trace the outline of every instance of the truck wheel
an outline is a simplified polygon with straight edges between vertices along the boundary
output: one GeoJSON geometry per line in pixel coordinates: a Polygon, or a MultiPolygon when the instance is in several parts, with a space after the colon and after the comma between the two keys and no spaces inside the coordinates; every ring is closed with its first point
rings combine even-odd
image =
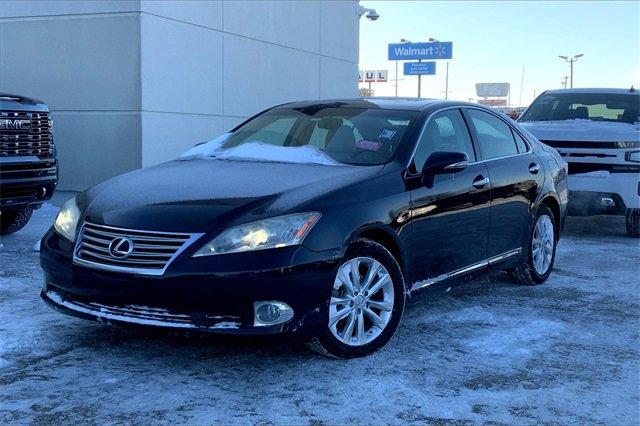
{"type": "Polygon", "coordinates": [[[519,265],[513,269],[507,270],[508,275],[514,282],[524,285],[535,285],[542,284],[549,276],[551,272],[555,258],[557,238],[557,225],[555,222],[554,217],[549,207],[543,204],[538,209],[531,232],[528,247],[524,248],[525,252],[519,265]]]}
{"type": "Polygon", "coordinates": [[[626,227],[627,233],[630,237],[634,237],[636,238],[640,237],[640,208],[630,208],[626,210],[626,227]]]}
{"type": "Polygon", "coordinates": [[[28,222],[32,215],[33,208],[29,206],[16,210],[0,211],[0,235],[7,235],[21,230],[28,222]]]}

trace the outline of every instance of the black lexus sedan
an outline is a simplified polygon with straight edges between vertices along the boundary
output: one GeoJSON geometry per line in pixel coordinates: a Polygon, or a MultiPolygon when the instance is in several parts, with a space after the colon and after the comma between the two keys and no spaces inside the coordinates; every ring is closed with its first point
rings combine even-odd
{"type": "Polygon", "coordinates": [[[367,355],[386,344],[397,329],[408,297],[426,290],[448,289],[485,270],[506,270],[515,281],[528,285],[542,284],[550,275],[567,207],[566,162],[508,118],[476,104],[437,100],[372,98],[291,103],[268,109],[214,140],[196,146],[178,159],[113,178],[78,195],[65,204],[41,244],[41,262],[46,278],[41,296],[48,304],[66,314],[107,323],[143,325],[234,334],[287,334],[304,338],[313,349],[341,359],[367,355]]]}

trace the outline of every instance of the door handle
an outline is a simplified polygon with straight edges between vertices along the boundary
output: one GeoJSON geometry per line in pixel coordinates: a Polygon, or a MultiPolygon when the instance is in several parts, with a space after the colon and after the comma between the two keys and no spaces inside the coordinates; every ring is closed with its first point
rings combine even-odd
{"type": "Polygon", "coordinates": [[[531,163],[529,167],[529,169],[530,173],[535,174],[536,174],[540,171],[540,167],[539,165],[535,163],[531,163]]]}
{"type": "Polygon", "coordinates": [[[472,185],[477,189],[481,189],[483,188],[490,183],[490,179],[482,176],[478,176],[473,182],[472,185]]]}

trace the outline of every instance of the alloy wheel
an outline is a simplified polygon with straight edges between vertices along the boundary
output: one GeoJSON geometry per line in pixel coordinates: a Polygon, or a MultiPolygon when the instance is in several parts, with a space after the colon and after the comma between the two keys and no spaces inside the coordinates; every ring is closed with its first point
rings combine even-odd
{"type": "Polygon", "coordinates": [[[329,309],[329,328],[334,337],[343,343],[352,346],[363,346],[375,340],[382,332],[391,320],[394,303],[394,289],[392,280],[386,268],[379,262],[369,257],[356,257],[345,262],[339,268],[334,283],[329,309]]]}
{"type": "Polygon", "coordinates": [[[536,272],[540,275],[544,275],[550,266],[552,260],[555,241],[553,224],[549,216],[545,215],[541,215],[538,219],[535,226],[532,243],[532,247],[533,265],[536,272]]]}

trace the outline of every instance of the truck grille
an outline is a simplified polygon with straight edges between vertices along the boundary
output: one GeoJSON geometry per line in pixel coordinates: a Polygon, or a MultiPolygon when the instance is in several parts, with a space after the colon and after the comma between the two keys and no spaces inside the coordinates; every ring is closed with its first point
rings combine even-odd
{"type": "Polygon", "coordinates": [[[3,164],[0,168],[0,181],[4,182],[8,182],[13,179],[26,180],[33,180],[55,179],[57,174],[56,161],[54,160],[41,160],[39,161],[14,163],[16,164],[9,163],[3,164]]]}
{"type": "Polygon", "coordinates": [[[100,269],[155,275],[161,275],[169,264],[189,242],[202,234],[171,233],[152,231],[127,229],[101,225],[85,222],[79,234],[74,257],[76,263],[100,269]],[[129,255],[114,254],[113,250],[123,238],[128,239],[127,244],[131,244],[131,249],[129,255]]]}
{"type": "Polygon", "coordinates": [[[0,129],[0,157],[23,156],[36,156],[42,158],[51,157],[53,152],[52,123],[48,113],[36,112],[12,112],[2,111],[0,114],[0,123],[4,123],[0,129]],[[24,122],[28,121],[29,125],[16,127],[13,123],[18,121],[24,122]]]}
{"type": "Polygon", "coordinates": [[[613,141],[609,142],[605,141],[573,141],[551,140],[539,140],[543,143],[554,148],[567,148],[590,149],[624,149],[640,147],[640,141],[613,141]]]}

